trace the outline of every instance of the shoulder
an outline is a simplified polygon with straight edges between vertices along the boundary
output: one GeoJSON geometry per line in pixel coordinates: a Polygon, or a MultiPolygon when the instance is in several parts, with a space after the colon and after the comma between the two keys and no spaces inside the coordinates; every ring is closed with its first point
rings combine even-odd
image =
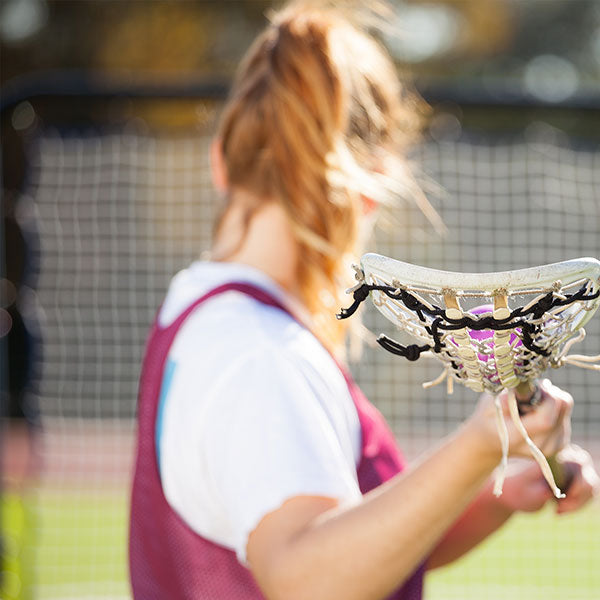
{"type": "MultiPolygon", "coordinates": [[[[228,363],[244,355],[251,355],[249,362],[268,361],[281,356],[314,375],[318,374],[335,379],[343,378],[331,356],[314,336],[286,312],[278,308],[264,304],[245,294],[237,291],[227,291],[205,301],[190,314],[177,333],[169,357],[178,361],[203,361],[228,363]]],[[[248,283],[265,291],[285,305],[287,301],[285,294],[276,284],[259,271],[240,265],[197,262],[175,276],[171,283],[165,300],[159,314],[159,325],[168,326],[190,305],[215,288],[232,281],[248,283]]]]}
{"type": "Polygon", "coordinates": [[[235,357],[245,356],[249,362],[255,363],[262,359],[268,359],[269,355],[289,355],[292,360],[294,356],[300,357],[307,354],[308,347],[316,351],[315,344],[319,345],[312,335],[300,325],[286,312],[276,307],[266,305],[242,293],[235,291],[229,291],[209,299],[194,310],[182,325],[175,338],[170,354],[175,360],[184,360],[186,356],[199,357],[209,360],[220,358],[224,360],[235,357]]]}
{"type": "Polygon", "coordinates": [[[220,396],[216,388],[226,386],[230,399],[235,388],[246,397],[264,395],[272,398],[281,395],[297,397],[302,394],[325,404],[341,399],[347,404],[350,397],[344,376],[331,356],[314,335],[281,309],[265,305],[239,292],[228,292],[222,296],[212,299],[193,312],[178,332],[170,352],[170,358],[193,377],[202,376],[203,386],[206,391],[213,390],[220,396]]]}
{"type": "MultiPolygon", "coordinates": [[[[276,298],[282,298],[285,294],[281,288],[265,274],[258,270],[248,266],[234,263],[220,263],[197,261],[175,275],[171,281],[164,301],[159,313],[158,323],[164,327],[169,325],[190,305],[212,290],[225,284],[235,282],[250,284],[265,290],[276,298]]],[[[231,296],[234,292],[230,294],[224,294],[208,301],[203,306],[214,306],[215,302],[231,296]]]]}

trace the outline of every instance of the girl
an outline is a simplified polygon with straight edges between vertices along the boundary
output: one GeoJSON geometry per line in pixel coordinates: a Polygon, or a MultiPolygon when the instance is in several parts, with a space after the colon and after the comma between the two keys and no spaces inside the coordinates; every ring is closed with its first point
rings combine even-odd
{"type": "MultiPolygon", "coordinates": [[[[362,395],[344,368],[345,323],[334,318],[343,302],[341,282],[376,205],[389,194],[385,173],[409,180],[400,167],[403,150],[418,120],[416,102],[403,94],[391,62],[376,42],[334,10],[294,4],[281,11],[250,49],[239,70],[212,151],[214,179],[227,200],[216,226],[211,262],[198,262],[175,277],[150,335],[140,388],[138,456],[133,490],[130,541],[131,579],[135,598],[412,599],[421,598],[424,570],[455,559],[501,525],[514,511],[539,509],[551,496],[534,465],[506,482],[504,496],[494,499],[485,484],[500,458],[491,398],[485,396],[471,418],[438,448],[408,470],[384,419],[362,395]]],[[[572,398],[545,381],[542,407],[522,419],[531,437],[547,454],[557,452],[567,441],[572,398]]],[[[586,454],[579,462],[586,463],[563,506],[572,510],[587,500],[596,482],[586,454]]],[[[527,452],[509,419],[512,453],[527,452]]]]}

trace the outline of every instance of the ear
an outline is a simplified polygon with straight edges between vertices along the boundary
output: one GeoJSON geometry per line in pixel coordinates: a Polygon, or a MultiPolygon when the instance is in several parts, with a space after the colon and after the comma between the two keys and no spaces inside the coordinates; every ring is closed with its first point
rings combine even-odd
{"type": "Polygon", "coordinates": [[[221,140],[220,138],[214,138],[211,143],[210,148],[210,163],[213,186],[221,193],[225,193],[228,189],[228,184],[227,171],[223,154],[221,140]]]}
{"type": "Polygon", "coordinates": [[[379,203],[367,196],[361,194],[362,206],[362,214],[365,216],[371,215],[378,207],[379,203]]]}

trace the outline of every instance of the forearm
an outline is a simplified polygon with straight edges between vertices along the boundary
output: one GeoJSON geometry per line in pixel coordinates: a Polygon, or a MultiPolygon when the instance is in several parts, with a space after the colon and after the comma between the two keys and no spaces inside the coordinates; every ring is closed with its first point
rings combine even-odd
{"type": "Polygon", "coordinates": [[[493,483],[488,483],[451,527],[434,549],[428,558],[427,567],[431,569],[445,565],[457,559],[469,551],[498,529],[515,513],[493,495],[493,483]]]}
{"type": "MultiPolygon", "coordinates": [[[[361,503],[350,508],[340,508],[323,513],[281,547],[273,549],[263,572],[254,572],[268,598],[326,598],[369,599],[384,598],[404,581],[424,559],[473,498],[496,465],[498,458],[468,425],[406,473],[366,495],[361,503]]],[[[248,556],[252,566],[253,560],[250,543],[248,556]]]]}
{"type": "MultiPolygon", "coordinates": [[[[553,501],[553,495],[537,464],[532,461],[512,462],[509,467],[502,495],[498,498],[494,497],[492,483],[487,484],[476,498],[442,539],[431,554],[428,561],[428,568],[436,568],[459,558],[500,527],[517,511],[530,512],[538,511],[549,501],[553,501]]],[[[599,481],[588,453],[577,447],[571,445],[559,454],[557,463],[572,473],[573,481],[567,492],[567,498],[558,503],[558,512],[576,509],[584,504],[593,494],[595,483],[599,481]]]]}

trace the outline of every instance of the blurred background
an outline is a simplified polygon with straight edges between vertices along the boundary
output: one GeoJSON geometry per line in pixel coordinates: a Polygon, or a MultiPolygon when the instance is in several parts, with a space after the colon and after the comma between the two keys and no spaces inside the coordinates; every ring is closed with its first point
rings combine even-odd
{"type": "MultiPolygon", "coordinates": [[[[127,506],[131,470],[137,381],[146,332],[172,275],[209,248],[214,201],[209,175],[207,148],[235,66],[275,4],[267,1],[171,1],[0,0],[2,212],[0,256],[0,371],[2,386],[2,599],[129,598],[126,566],[127,506]]],[[[411,152],[416,174],[450,231],[441,237],[412,206],[398,205],[392,226],[379,232],[373,249],[396,258],[447,270],[472,271],[511,269],[584,256],[600,257],[600,3],[596,0],[394,0],[382,37],[400,69],[433,107],[420,144],[411,152]]],[[[600,596],[600,510],[597,504],[575,515],[554,519],[550,508],[534,516],[516,516],[507,527],[468,557],[428,577],[427,599],[597,600],[600,596]]],[[[472,411],[477,396],[468,391],[422,390],[420,383],[436,376],[440,368],[424,361],[410,365],[379,350],[367,350],[354,370],[363,388],[389,419],[409,457],[434,443],[472,411]]],[[[575,396],[574,439],[600,459],[599,375],[566,367],[551,376],[575,396]]],[[[580,352],[600,354],[600,321],[592,320],[580,352]]],[[[364,318],[371,330],[393,332],[370,310],[364,318]]]]}

